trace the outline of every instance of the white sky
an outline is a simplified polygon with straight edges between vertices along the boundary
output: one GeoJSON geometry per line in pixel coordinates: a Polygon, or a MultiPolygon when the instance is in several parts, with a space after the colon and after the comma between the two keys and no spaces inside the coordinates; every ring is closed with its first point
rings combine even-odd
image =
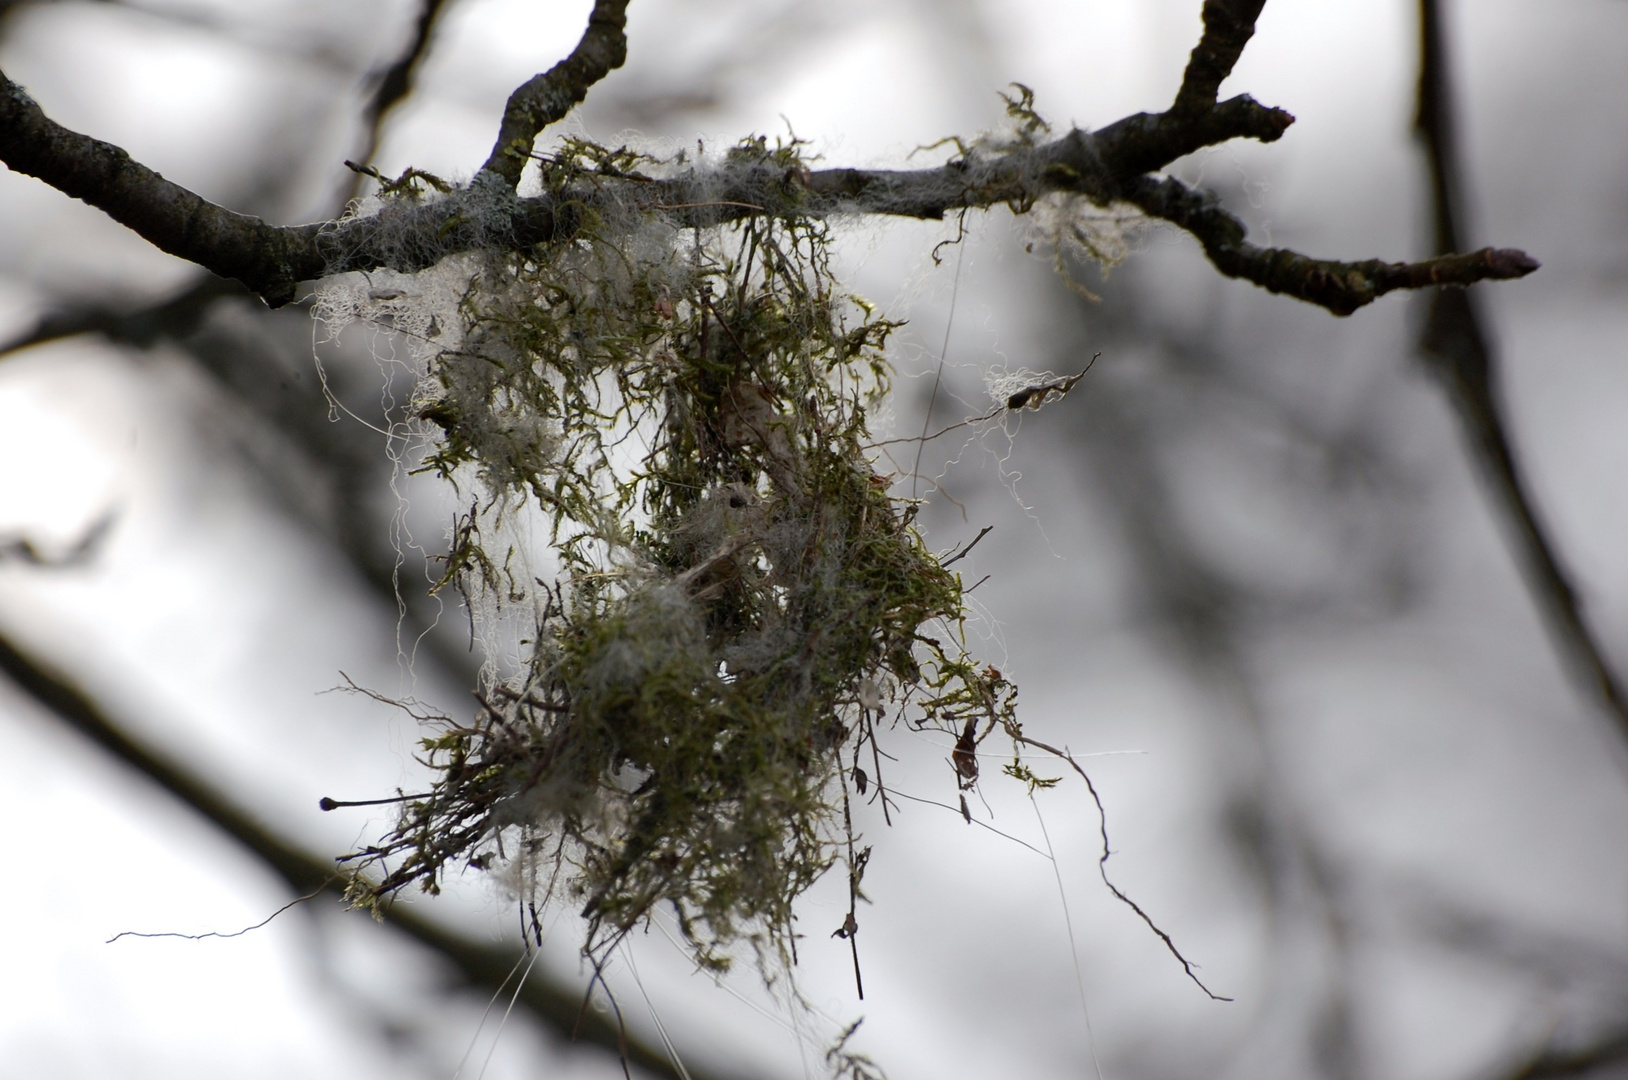
{"type": "MultiPolygon", "coordinates": [[[[975,447],[950,477],[971,524],[942,504],[926,518],[943,547],[988,522],[997,529],[967,562],[989,612],[990,657],[1020,680],[1029,730],[1082,752],[1145,751],[1090,759],[1112,817],[1115,875],[1236,1003],[1212,1004],[1095,878],[1096,820],[1080,791],[1045,798],[1104,1074],[1306,1075],[1332,940],[1293,895],[1275,917],[1226,846],[1229,803],[1259,775],[1351,879],[1354,1012],[1366,1070],[1398,1080],[1464,1077],[1543,1036],[1546,1022],[1577,1030],[1612,994],[1448,948],[1408,914],[1442,890],[1542,941],[1575,943],[1618,981],[1628,960],[1628,791],[1609,739],[1564,681],[1435,392],[1410,366],[1408,301],[1393,297],[1345,321],[1218,279],[1166,231],[1127,267],[1146,317],[1174,336],[1196,331],[1299,415],[1378,437],[1406,496],[1307,504],[1297,494],[1320,463],[1249,408],[1180,401],[1174,362],[1155,342],[1103,357],[1102,378],[1125,393],[1148,390],[1147,423],[1182,415],[1166,449],[1193,530],[1239,578],[1306,592],[1351,581],[1332,615],[1255,623],[1240,638],[1264,737],[1216,686],[1195,679],[1138,610],[1122,536],[1062,420],[1036,416],[1005,468],[1022,471],[1021,504],[1000,485],[996,457],[975,447]],[[1391,557],[1400,565],[1395,604],[1376,584],[1391,557]]],[[[387,709],[330,690],[343,678],[463,709],[460,687],[403,672],[389,611],[310,530],[290,519],[254,474],[267,434],[179,357],[75,339],[4,359],[0,376],[0,534],[62,550],[109,511],[115,528],[92,566],[58,571],[0,564],[0,626],[114,707],[120,721],[192,764],[314,850],[347,850],[368,819],[315,813],[318,796],[365,797],[410,782],[413,732],[387,709]]],[[[0,1076],[452,1076],[485,1001],[442,994],[424,957],[346,920],[294,914],[230,941],[106,940],[122,930],[239,930],[289,899],[250,859],[2,688],[0,814],[12,842],[0,912],[0,1076]]],[[[1628,667],[1628,376],[1623,361],[1627,5],[1601,0],[1531,5],[1453,3],[1476,241],[1528,248],[1546,264],[1529,282],[1485,290],[1507,362],[1510,411],[1523,454],[1608,647],[1628,667]]],[[[725,103],[670,139],[797,131],[835,164],[899,163],[918,145],[997,121],[997,88],[1020,79],[1055,122],[1097,125],[1167,103],[1197,32],[1199,1],[718,4],[633,0],[629,65],[596,91],[580,122],[608,139],[648,87],[677,93],[713,77],[725,103]]],[[[149,3],[43,5],[12,15],[0,61],[58,121],[107,139],[207,196],[271,217],[301,218],[341,181],[355,73],[390,55],[405,32],[408,4],[149,3]],[[304,178],[293,205],[268,203],[261,180],[304,178]]],[[[839,1023],[866,1016],[859,1043],[896,1078],[1091,1075],[1057,884],[1046,859],[947,813],[912,804],[892,831],[875,822],[862,947],[868,1000],[854,1002],[846,944],[825,938],[846,905],[831,881],[807,899],[802,989],[839,1023]]],[[[1227,147],[1179,167],[1220,191],[1261,236],[1317,254],[1401,259],[1422,252],[1420,162],[1411,142],[1413,6],[1400,0],[1273,0],[1226,93],[1247,91],[1300,117],[1279,145],[1227,147]]],[[[903,359],[929,366],[956,296],[947,384],[970,394],[989,365],[1056,366],[1061,283],[1019,249],[1003,212],[939,268],[925,257],[944,225],[852,229],[855,287],[910,319],[903,359]]],[[[485,157],[507,92],[573,45],[588,4],[463,0],[445,26],[416,98],[388,126],[379,164],[465,175],[485,157]]],[[[0,172],[0,331],[22,327],[54,297],[166,295],[187,271],[89,209],[22,177],[0,172]]],[[[634,944],[649,997],[687,1056],[791,1078],[818,1056],[829,1027],[798,1038],[700,978],[657,933],[634,944]]],[[[487,1076],[616,1075],[608,1058],[570,1054],[518,1019],[504,1029],[487,1076]]],[[[471,932],[495,936],[515,920],[502,899],[472,882],[433,908],[471,932]]],[[[946,800],[943,748],[922,747],[894,768],[901,790],[946,800]]],[[[994,825],[1044,847],[1022,792],[985,782],[994,825]]],[[[543,962],[573,973],[568,916],[543,962]]],[[[644,997],[621,975],[623,1007],[647,1031],[644,997]]],[[[902,415],[920,408],[922,385],[906,379],[902,415]]]]}

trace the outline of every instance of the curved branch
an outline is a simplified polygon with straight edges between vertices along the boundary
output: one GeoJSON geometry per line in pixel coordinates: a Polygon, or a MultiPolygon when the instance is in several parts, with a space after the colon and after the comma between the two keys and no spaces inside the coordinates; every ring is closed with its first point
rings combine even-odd
{"type": "Polygon", "coordinates": [[[1200,242],[1213,265],[1225,275],[1250,281],[1263,288],[1319,305],[1337,315],[1347,315],[1390,291],[1445,285],[1466,285],[1480,280],[1521,278],[1540,267],[1538,261],[1518,250],[1486,248],[1467,254],[1450,254],[1414,263],[1390,263],[1379,260],[1352,262],[1315,259],[1287,249],[1263,248],[1247,242],[1245,224],[1221,207],[1212,193],[1195,190],[1175,179],[1143,177],[1126,192],[1126,199],[1153,216],[1168,220],[1193,234],[1200,242]]]}
{"type": "MultiPolygon", "coordinates": [[[[54,717],[149,778],[257,856],[298,894],[327,893],[339,900],[344,886],[333,862],[309,854],[267,828],[250,812],[189,770],[126,733],[75,684],[24,653],[0,635],[0,670],[54,717]]],[[[678,1076],[667,1055],[598,1013],[581,1009],[581,994],[537,973],[523,983],[517,997],[540,1021],[566,1037],[576,1037],[622,1056],[657,1076],[678,1076]]],[[[471,984],[501,992],[512,977],[518,952],[504,947],[474,941],[412,911],[408,905],[396,904],[384,909],[383,920],[442,955],[471,984]]],[[[689,1076],[702,1076],[691,1066],[689,1076]]]]}
{"type": "Polygon", "coordinates": [[[370,162],[372,145],[378,141],[380,120],[394,107],[411,94],[417,70],[428,54],[434,32],[449,0],[422,0],[411,40],[403,53],[377,75],[376,84],[363,109],[362,123],[368,134],[369,152],[359,159],[364,163],[370,162]]]}
{"type": "Polygon", "coordinates": [[[132,310],[123,310],[103,304],[77,305],[43,314],[33,326],[8,339],[0,340],[0,359],[25,348],[85,333],[102,334],[109,340],[145,348],[164,338],[178,338],[193,333],[216,302],[224,298],[248,296],[239,285],[223,277],[200,276],[184,289],[163,300],[132,310]]]}
{"type": "Polygon", "coordinates": [[[536,136],[547,126],[564,117],[573,106],[584,100],[590,87],[625,62],[627,45],[625,30],[627,0],[596,0],[584,35],[571,55],[544,73],[535,76],[513,92],[507,103],[497,141],[481,171],[496,173],[511,189],[517,185],[536,136]]]}
{"type": "Polygon", "coordinates": [[[498,146],[471,186],[434,200],[396,202],[372,217],[282,228],[216,206],[132,161],[123,150],[53,124],[20,88],[0,74],[0,160],[108,212],[159,247],[244,284],[274,306],[292,299],[298,282],[336,273],[385,267],[410,273],[467,250],[517,250],[573,237],[588,209],[630,205],[665,214],[681,226],[707,226],[756,214],[821,216],[869,213],[938,219],[953,211],[1006,204],[1020,213],[1049,192],[1069,192],[1101,205],[1123,200],[1194,233],[1219,271],[1345,315],[1389,291],[1524,276],[1539,265],[1521,252],[1493,249],[1412,263],[1327,261],[1247,243],[1244,224],[1220,208],[1214,197],[1151,173],[1198,149],[1241,137],[1273,142],[1294,122],[1293,115],[1241,95],[1217,104],[1214,93],[1247,43],[1264,0],[1206,0],[1204,38],[1195,50],[1174,106],[1161,114],[1133,114],[1091,135],[1077,129],[1050,143],[987,153],[971,152],[940,167],[916,170],[790,169],[762,160],[738,161],[655,180],[603,174],[547,195],[522,199],[513,190],[537,132],[584,97],[590,85],[623,61],[626,0],[597,0],[588,28],[573,55],[511,96],[498,146]]]}
{"type": "Polygon", "coordinates": [[[0,157],[11,169],[39,178],[64,193],[93,205],[165,251],[205,267],[221,276],[237,279],[274,305],[292,300],[295,285],[320,273],[323,266],[312,241],[320,226],[280,227],[218,206],[131,159],[120,147],[69,130],[49,119],[23,88],[0,73],[0,157]]]}
{"type": "MultiPolygon", "coordinates": [[[[375,74],[373,89],[362,109],[361,121],[363,138],[355,159],[364,166],[371,164],[380,142],[384,118],[413,92],[417,73],[428,55],[436,29],[451,0],[422,0],[412,36],[405,50],[386,67],[375,74]]],[[[365,173],[355,174],[346,203],[360,195],[365,173]]]]}
{"type": "Polygon", "coordinates": [[[635,199],[648,208],[669,212],[685,225],[709,225],[755,213],[882,214],[935,219],[962,208],[1028,204],[1052,190],[1074,191],[1103,202],[1116,198],[1120,175],[1165,165],[1192,150],[1241,137],[1274,140],[1293,118],[1242,96],[1194,118],[1139,114],[1092,135],[1077,130],[1051,143],[998,156],[976,157],[922,170],[823,170],[803,175],[750,162],[636,185],[609,177],[553,195],[521,199],[499,177],[484,175],[449,199],[396,203],[373,217],[283,228],[219,207],[131,160],[121,148],[59,126],[17,85],[0,73],[0,160],[106,212],[161,249],[242,283],[273,306],[292,300],[297,283],[334,273],[387,267],[406,272],[422,269],[453,252],[497,245],[519,249],[572,236],[580,219],[580,208],[635,199]]]}

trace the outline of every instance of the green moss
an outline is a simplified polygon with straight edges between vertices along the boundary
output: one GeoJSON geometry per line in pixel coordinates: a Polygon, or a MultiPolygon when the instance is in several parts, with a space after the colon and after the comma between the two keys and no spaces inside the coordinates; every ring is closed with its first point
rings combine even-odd
{"type": "MultiPolygon", "coordinates": [[[[461,346],[440,353],[419,395],[419,414],[441,433],[426,466],[480,490],[449,551],[444,582],[536,611],[524,669],[484,691],[482,715],[423,740],[424,758],[438,774],[431,794],[408,804],[391,835],[355,856],[354,900],[375,905],[413,882],[433,891],[449,869],[526,860],[547,893],[572,896],[590,921],[589,954],[610,946],[663,903],[671,906],[700,963],[725,966],[731,944],[748,941],[762,958],[789,956],[794,900],[850,849],[842,780],[864,743],[900,721],[974,739],[1013,724],[1014,688],[962,650],[963,584],[926,546],[913,524],[915,507],[895,498],[868,455],[867,413],[887,390],[886,339],[896,327],[838,288],[828,265],[828,233],[817,219],[761,217],[707,232],[680,230],[654,208],[584,211],[576,239],[518,256],[492,255],[464,293],[461,346]],[[530,499],[548,516],[564,570],[546,586],[510,572],[514,553],[486,547],[486,525],[530,499]]],[[[543,164],[543,184],[554,191],[600,174],[625,182],[660,163],[576,140],[543,164]]],[[[732,150],[732,161],[802,169],[797,147],[751,140],[732,150]]]]}

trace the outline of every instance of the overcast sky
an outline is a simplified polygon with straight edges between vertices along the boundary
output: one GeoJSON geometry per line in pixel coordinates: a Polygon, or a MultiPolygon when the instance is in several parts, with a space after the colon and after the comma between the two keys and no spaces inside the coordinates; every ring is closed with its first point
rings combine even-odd
{"type": "MultiPolygon", "coordinates": [[[[1171,228],[1132,229],[1130,259],[1078,297],[1004,209],[977,217],[966,245],[929,258],[953,223],[844,223],[841,252],[853,288],[909,323],[898,342],[897,430],[916,431],[942,362],[936,417],[977,413],[992,370],[1093,371],[1068,398],[1004,430],[927,455],[929,540],[942,550],[996,527],[965,562],[980,609],[976,647],[1021,685],[1026,730],[1080,754],[1104,796],[1115,853],[1108,870],[1233,1003],[1212,1002],[1098,877],[1099,825],[1090,797],[1066,783],[1034,804],[989,768],[972,828],[953,810],[910,802],[888,829],[873,808],[860,823],[874,847],[860,937],[867,1000],[855,1001],[847,944],[827,937],[847,909],[844,883],[825,881],[804,900],[798,985],[819,1013],[786,1011],[745,966],[718,988],[653,928],[610,978],[631,1024],[655,1039],[656,1016],[686,1061],[763,1076],[817,1075],[833,1032],[864,1015],[856,1042],[896,1079],[1024,1076],[1161,1076],[1437,1080],[1495,1076],[1550,1037],[1582,1043],[1628,1020],[1628,753],[1558,662],[1445,401],[1415,358],[1418,307],[1394,295],[1345,320],[1222,278],[1171,228]]],[[[419,585],[454,505],[420,478],[387,488],[389,443],[339,412],[333,422],[385,463],[365,496],[328,490],[273,416],[174,342],[141,349],[82,335],[4,356],[0,376],[0,627],[93,693],[127,728],[188,763],[312,852],[342,854],[385,819],[316,811],[318,797],[372,798],[415,781],[412,721],[366,698],[332,691],[345,680],[465,713],[463,612],[447,604],[433,660],[335,540],[352,498],[419,585]],[[82,564],[41,568],[16,552],[66,553],[105,521],[108,533],[82,564]]],[[[455,989],[434,959],[360,919],[301,907],[240,938],[107,940],[124,931],[236,931],[291,900],[275,877],[192,814],[0,684],[0,816],[9,845],[0,917],[0,1074],[69,1077],[454,1076],[468,1046],[485,1077],[617,1076],[617,1062],[455,989]]],[[[1545,267],[1524,282],[1483,287],[1518,449],[1608,654],[1628,671],[1628,356],[1628,6],[1614,0],[1448,3],[1467,163],[1470,242],[1528,249],[1545,267]]],[[[832,0],[828,4],[633,0],[628,60],[568,123],[598,139],[675,147],[794,132],[833,165],[938,162],[922,145],[1000,123],[999,89],[1020,80],[1059,129],[1166,106],[1199,30],[1198,0],[832,0]]],[[[17,4],[0,22],[0,64],[59,122],[109,141],[211,199],[282,222],[325,214],[349,180],[362,82],[408,39],[413,3],[143,2],[17,4]]],[[[1266,241],[1329,257],[1406,259],[1427,253],[1423,163],[1410,134],[1417,60],[1414,5],[1403,0],[1273,0],[1223,96],[1244,91],[1299,118],[1280,144],[1229,146],[1179,162],[1173,172],[1213,189],[1266,241]]],[[[588,4],[453,0],[412,98],[388,119],[375,161],[465,178],[487,155],[506,94],[573,47],[588,4]]],[[[66,303],[141,306],[188,286],[194,271],[36,181],[0,171],[0,338],[66,303]]],[[[267,340],[286,383],[313,393],[321,369],[364,420],[402,388],[399,349],[364,334],[318,348],[302,313],[274,322],[225,304],[208,325],[220,341],[267,340]]],[[[514,937],[513,897],[474,875],[420,906],[477,936],[514,937]]],[[[947,749],[899,729],[894,783],[922,799],[955,802],[947,749]]],[[[579,923],[568,911],[554,921],[538,970],[578,982],[579,923]]]]}

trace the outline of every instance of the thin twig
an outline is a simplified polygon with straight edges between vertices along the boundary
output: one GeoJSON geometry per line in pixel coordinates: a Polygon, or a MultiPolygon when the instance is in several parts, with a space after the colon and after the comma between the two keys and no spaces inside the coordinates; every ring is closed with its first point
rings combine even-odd
{"type": "Polygon", "coordinates": [[[1197,975],[1194,964],[1181,953],[1168,933],[1161,929],[1141,907],[1111,881],[1106,870],[1106,865],[1112,853],[1109,841],[1104,804],[1090,777],[1077,762],[1070,752],[1021,734],[1011,736],[1018,742],[1050,753],[1070,766],[1084,781],[1098,811],[1102,853],[1098,861],[1101,879],[1112,895],[1132,910],[1163,942],[1171,954],[1180,962],[1189,978],[1213,1000],[1231,1002],[1232,998],[1219,995],[1210,990],[1197,975]]]}
{"type": "Polygon", "coordinates": [[[434,797],[434,792],[426,792],[409,795],[403,794],[397,796],[363,800],[338,800],[324,796],[319,801],[319,809],[325,812],[340,808],[344,808],[392,804],[434,797]]]}
{"type": "MultiPolygon", "coordinates": [[[[977,818],[971,818],[971,824],[979,826],[1003,838],[1027,848],[1043,858],[1049,858],[1046,852],[1016,836],[995,827],[977,818]]],[[[962,813],[959,808],[939,801],[908,794],[895,788],[892,793],[907,800],[944,809],[961,818],[962,813]]]]}
{"type": "Polygon", "coordinates": [[[280,915],[298,905],[322,895],[333,882],[337,882],[343,875],[336,873],[314,890],[287,902],[262,920],[254,924],[233,932],[218,932],[214,931],[198,933],[122,931],[104,943],[111,944],[125,937],[151,938],[178,938],[188,940],[202,940],[210,938],[236,938],[268,925],[280,915]]]}
{"type": "Polygon", "coordinates": [[[925,442],[933,440],[949,432],[989,420],[1007,411],[1007,407],[1003,404],[985,414],[949,425],[930,435],[893,438],[866,444],[864,448],[868,449],[908,442],[925,442]]]}
{"type": "Polygon", "coordinates": [[[952,557],[940,563],[940,568],[946,568],[967,555],[995,526],[990,525],[984,527],[973,540],[952,557]]]}
{"type": "Polygon", "coordinates": [[[858,999],[864,1001],[863,984],[857,942],[858,925],[856,915],[856,907],[859,896],[859,879],[861,864],[856,860],[852,819],[846,779],[840,775],[841,771],[839,766],[839,780],[842,789],[845,836],[846,840],[850,902],[847,916],[844,923],[833,936],[845,938],[850,945],[858,999]]]}
{"type": "MultiPolygon", "coordinates": [[[[417,74],[429,52],[438,23],[453,0],[422,0],[414,31],[406,49],[387,67],[377,74],[373,90],[362,110],[363,144],[356,157],[364,166],[370,164],[378,147],[384,120],[391,110],[413,92],[417,74]]],[[[351,199],[360,194],[360,175],[350,190],[351,199]]]]}
{"type": "Polygon", "coordinates": [[[873,764],[876,773],[875,780],[877,795],[884,813],[884,823],[891,828],[891,817],[889,805],[889,792],[884,782],[880,761],[881,753],[875,734],[874,725],[875,719],[867,708],[864,712],[865,736],[869,741],[872,748],[873,764]]]}

